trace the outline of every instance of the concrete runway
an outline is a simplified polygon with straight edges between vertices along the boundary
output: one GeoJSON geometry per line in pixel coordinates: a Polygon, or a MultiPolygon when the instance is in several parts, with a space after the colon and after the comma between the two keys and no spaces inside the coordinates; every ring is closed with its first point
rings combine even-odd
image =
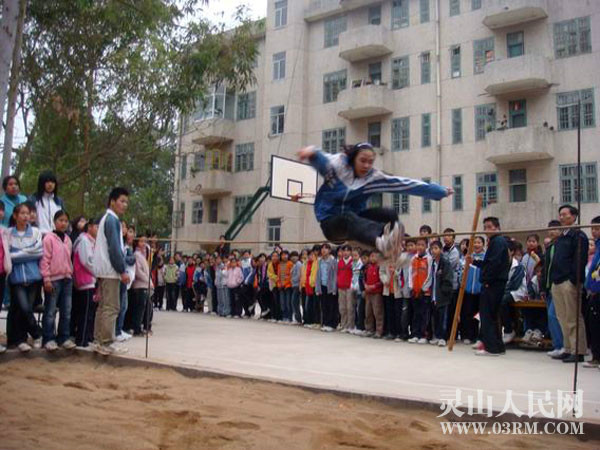
{"type": "MultiPolygon", "coordinates": [[[[478,389],[484,390],[484,398],[491,394],[494,411],[502,411],[507,399],[506,390],[511,389],[514,405],[527,414],[529,400],[528,391],[550,391],[552,402],[556,404],[557,390],[570,391],[573,386],[573,365],[553,360],[543,352],[522,350],[509,350],[506,355],[498,357],[476,357],[469,346],[457,343],[453,352],[437,346],[399,343],[338,333],[326,333],[301,327],[260,321],[253,319],[228,319],[196,313],[168,312],[161,311],[154,314],[153,328],[154,332],[149,341],[149,358],[156,361],[264,379],[357,393],[438,403],[445,398],[455,398],[455,388],[461,388],[464,401],[468,395],[475,396],[478,389]]],[[[578,388],[584,391],[583,419],[600,424],[600,369],[584,369],[580,364],[578,388]]],[[[125,344],[131,356],[145,357],[145,339],[138,336],[125,344]]]]}

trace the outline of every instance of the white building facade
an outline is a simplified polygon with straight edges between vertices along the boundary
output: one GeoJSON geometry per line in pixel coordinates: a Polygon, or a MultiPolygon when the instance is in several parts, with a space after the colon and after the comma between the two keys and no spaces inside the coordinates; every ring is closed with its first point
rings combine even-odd
{"type": "MultiPolygon", "coordinates": [[[[243,93],[229,92],[222,86],[209,98],[208,106],[187,119],[182,131],[176,174],[173,238],[183,240],[214,241],[224,234],[245,203],[269,179],[271,154],[291,158],[300,147],[313,143],[335,153],[341,144],[368,141],[378,148],[376,166],[392,174],[438,182],[455,188],[455,196],[438,202],[389,193],[371,199],[371,204],[395,207],[409,234],[416,234],[421,224],[429,224],[435,231],[450,227],[460,231],[470,228],[478,192],[484,196],[483,216],[498,215],[504,229],[542,227],[557,216],[557,205],[576,202],[577,120],[581,113],[582,209],[583,224],[600,213],[598,202],[598,168],[600,156],[597,100],[600,77],[600,1],[584,0],[269,0],[265,32],[257,37],[260,54],[256,69],[256,84],[243,93]]],[[[324,239],[310,206],[267,198],[235,240],[240,241],[307,241],[324,239]]],[[[258,251],[270,249],[269,243],[237,245],[258,251]]],[[[177,249],[195,252],[199,244],[179,243],[177,249]]]]}

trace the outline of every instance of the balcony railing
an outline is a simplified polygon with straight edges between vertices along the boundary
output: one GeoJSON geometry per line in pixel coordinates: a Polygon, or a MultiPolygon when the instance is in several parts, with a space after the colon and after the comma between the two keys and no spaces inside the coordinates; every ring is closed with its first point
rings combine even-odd
{"type": "Polygon", "coordinates": [[[551,86],[551,73],[550,62],[546,57],[538,55],[522,55],[522,56],[489,62],[485,66],[484,72],[486,79],[485,91],[489,94],[495,96],[528,92],[532,93],[545,91],[551,86]]]}
{"type": "Polygon", "coordinates": [[[340,92],[337,99],[338,107],[338,115],[349,120],[353,120],[362,119],[370,117],[391,114],[393,110],[393,99],[390,94],[390,90],[386,83],[371,83],[365,80],[356,80],[352,82],[351,87],[340,92]]]}
{"type": "Polygon", "coordinates": [[[392,53],[393,49],[391,33],[388,29],[381,25],[364,25],[364,26],[343,32],[339,37],[339,56],[344,59],[351,62],[357,62],[372,58],[384,56],[392,53]]]}
{"type": "Polygon", "coordinates": [[[504,164],[545,160],[554,158],[554,131],[542,126],[528,126],[524,127],[500,129],[486,133],[486,146],[485,155],[487,160],[495,164],[504,164]]]}
{"type": "Polygon", "coordinates": [[[547,0],[486,0],[484,14],[483,24],[492,29],[498,29],[513,26],[548,17],[547,0]]]}

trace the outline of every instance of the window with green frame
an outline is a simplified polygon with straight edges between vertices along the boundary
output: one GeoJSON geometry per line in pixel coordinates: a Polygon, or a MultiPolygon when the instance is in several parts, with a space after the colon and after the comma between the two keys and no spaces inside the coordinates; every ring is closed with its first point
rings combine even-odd
{"type": "Polygon", "coordinates": [[[479,105],[475,107],[475,140],[477,141],[484,140],[487,132],[489,132],[495,129],[496,119],[496,103],[491,103],[489,104],[479,105]]]}
{"type": "Polygon", "coordinates": [[[345,15],[329,18],[324,20],[324,47],[326,48],[338,45],[339,43],[339,35],[347,29],[347,19],[345,15]]]}
{"type": "MultiPolygon", "coordinates": [[[[581,180],[582,184],[581,195],[581,201],[584,203],[594,203],[598,202],[598,185],[597,162],[581,163],[581,180]]],[[[578,199],[577,184],[578,180],[577,173],[577,164],[560,165],[560,181],[561,191],[560,193],[561,203],[575,203],[578,199]]]]}
{"type": "Polygon", "coordinates": [[[508,58],[516,57],[520,56],[524,54],[524,31],[517,31],[519,32],[508,33],[506,37],[507,43],[507,52],[508,58]]]}
{"type": "Polygon", "coordinates": [[[324,152],[329,153],[337,153],[344,144],[345,146],[345,127],[323,130],[322,135],[322,148],[324,152]]]}
{"type": "Polygon", "coordinates": [[[452,109],[452,144],[458,144],[462,143],[462,108],[452,109]]]}
{"type": "Polygon", "coordinates": [[[512,170],[509,170],[509,202],[523,202],[527,201],[527,173],[526,169],[516,169],[512,170]]]}
{"type": "Polygon", "coordinates": [[[496,203],[498,199],[498,187],[497,172],[489,172],[487,173],[478,173],[476,176],[476,192],[478,195],[482,195],[483,202],[482,203],[482,207],[485,208],[490,204],[496,203]]]}
{"type": "Polygon", "coordinates": [[[409,26],[409,0],[392,0],[391,28],[394,29],[401,28],[409,26]]]}
{"type": "Polygon", "coordinates": [[[340,91],[346,89],[347,79],[347,70],[346,69],[339,71],[325,74],[323,80],[323,103],[327,103],[337,101],[337,98],[340,91]]]}
{"type": "Polygon", "coordinates": [[[474,50],[474,74],[483,73],[485,65],[490,62],[494,61],[494,37],[486,38],[485,39],[475,40],[473,44],[474,50]]]}
{"type": "Polygon", "coordinates": [[[421,147],[425,148],[431,146],[431,113],[426,113],[421,115],[421,136],[422,138],[421,143],[421,147]]]}
{"type": "MultiPolygon", "coordinates": [[[[431,203],[431,199],[423,197],[422,202],[422,212],[425,213],[430,213],[432,210],[431,203]]],[[[422,181],[426,183],[430,183],[431,182],[431,178],[427,177],[426,178],[422,178],[422,181]]]]}
{"type": "Polygon", "coordinates": [[[461,76],[461,49],[460,45],[455,45],[450,48],[451,66],[451,78],[457,78],[461,76]]]}
{"type": "Polygon", "coordinates": [[[420,0],[420,23],[426,23],[430,21],[430,4],[429,0],[420,0]]]}
{"type": "Polygon", "coordinates": [[[392,204],[396,214],[400,215],[404,215],[409,214],[410,210],[410,197],[408,194],[392,193],[392,204]]]}
{"type": "Polygon", "coordinates": [[[578,115],[579,102],[581,102],[581,115],[582,119],[581,128],[595,127],[595,115],[594,92],[593,88],[581,90],[561,93],[557,93],[558,130],[566,130],[577,129],[579,113],[578,115]]]}
{"type": "Polygon", "coordinates": [[[235,196],[234,199],[234,203],[233,220],[236,220],[243,210],[251,200],[253,196],[235,196]]]}
{"type": "Polygon", "coordinates": [[[449,0],[449,15],[452,16],[459,15],[460,13],[460,0],[449,0]]]}
{"type": "Polygon", "coordinates": [[[454,192],[452,197],[453,201],[453,211],[463,210],[463,184],[462,175],[454,175],[452,178],[452,185],[454,192]]]}
{"type": "Polygon", "coordinates": [[[410,146],[410,117],[405,117],[392,120],[392,151],[397,151],[408,150],[410,146]]]}
{"type": "Polygon", "coordinates": [[[430,52],[424,52],[420,54],[421,68],[421,84],[427,84],[431,82],[431,63],[430,52]]]}
{"type": "Polygon", "coordinates": [[[523,127],[527,126],[526,99],[519,100],[509,101],[509,128],[514,128],[523,127]]]}
{"type": "Polygon", "coordinates": [[[592,49],[591,33],[590,16],[558,22],[554,24],[554,43],[555,57],[558,58],[573,56],[586,53],[591,53],[592,49]]]}
{"type": "Polygon", "coordinates": [[[410,82],[409,61],[409,56],[398,58],[392,60],[392,89],[400,89],[409,86],[410,82]]]}

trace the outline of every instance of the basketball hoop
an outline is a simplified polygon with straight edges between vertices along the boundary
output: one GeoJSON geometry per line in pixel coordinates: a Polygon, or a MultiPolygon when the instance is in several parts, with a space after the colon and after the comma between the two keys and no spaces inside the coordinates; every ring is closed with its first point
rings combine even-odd
{"type": "Polygon", "coordinates": [[[306,198],[314,198],[315,196],[314,194],[304,193],[305,194],[299,193],[297,194],[290,195],[290,197],[291,201],[296,202],[297,202],[301,199],[306,198]]]}

